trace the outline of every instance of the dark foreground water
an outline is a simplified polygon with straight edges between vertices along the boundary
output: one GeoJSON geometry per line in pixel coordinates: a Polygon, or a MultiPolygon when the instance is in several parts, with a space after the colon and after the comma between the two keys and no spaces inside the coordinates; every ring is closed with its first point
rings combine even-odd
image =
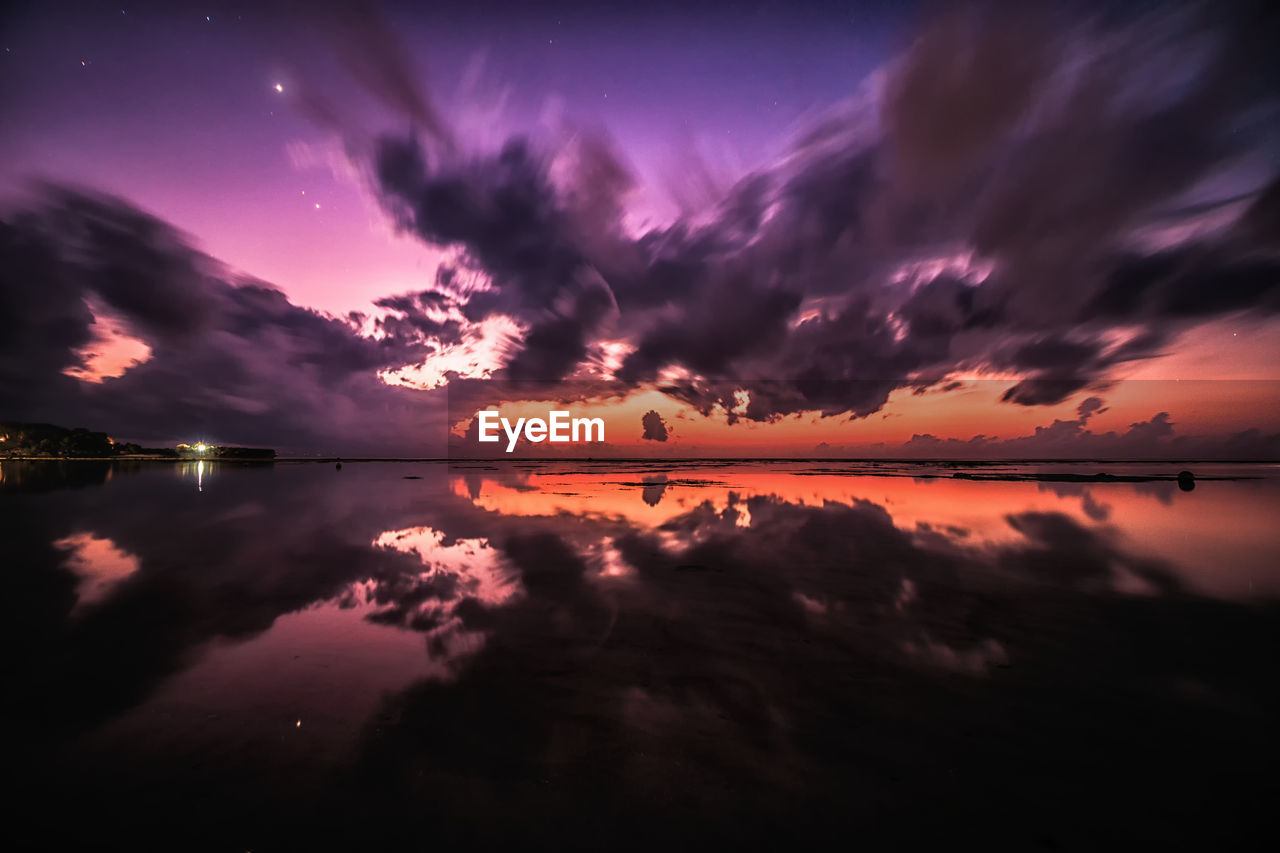
{"type": "Polygon", "coordinates": [[[642,465],[365,463],[244,466],[0,463],[0,530],[3,536],[6,775],[19,782],[5,834],[20,847],[184,850],[554,848],[666,850],[833,842],[848,850],[981,841],[1004,848],[1088,850],[1119,844],[1214,849],[1275,838],[1280,574],[1280,467],[1197,466],[1194,490],[1143,475],[1177,473],[1167,466],[985,467],[960,480],[946,467],[811,463],[642,465]],[[1073,479],[1100,470],[1139,479],[1091,483],[1073,479]],[[1069,475],[1049,482],[1025,479],[1036,472],[1069,475]]]}

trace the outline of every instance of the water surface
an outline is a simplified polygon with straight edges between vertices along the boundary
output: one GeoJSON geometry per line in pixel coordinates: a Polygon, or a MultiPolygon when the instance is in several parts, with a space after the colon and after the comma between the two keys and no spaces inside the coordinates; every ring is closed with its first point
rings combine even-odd
{"type": "Polygon", "coordinates": [[[10,660],[5,705],[23,808],[61,817],[32,823],[34,845],[127,839],[136,846],[249,850],[495,845],[638,848],[837,838],[878,848],[971,837],[1020,848],[1091,849],[1113,840],[1178,847],[1229,843],[1272,828],[1280,583],[1280,468],[1197,465],[1194,489],[1179,486],[1169,465],[950,466],[834,463],[383,463],[236,465],[2,462],[0,468],[10,660]],[[1097,470],[1121,479],[1088,483],[1097,470]]]}

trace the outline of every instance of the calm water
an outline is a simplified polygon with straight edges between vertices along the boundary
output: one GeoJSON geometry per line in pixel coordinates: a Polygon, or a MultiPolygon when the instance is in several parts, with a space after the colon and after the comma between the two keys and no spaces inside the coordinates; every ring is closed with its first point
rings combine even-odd
{"type": "Polygon", "coordinates": [[[1164,847],[1224,845],[1272,832],[1280,639],[1280,467],[1197,466],[1193,491],[1167,480],[1093,483],[1018,479],[1034,472],[1170,475],[1168,466],[981,467],[972,481],[945,467],[820,463],[609,465],[601,464],[279,463],[269,467],[0,463],[0,511],[6,583],[8,770],[20,779],[28,845],[126,840],[136,849],[434,849],[494,845],[645,849],[829,838],[878,848],[974,838],[1021,849],[1093,849],[1118,839],[1164,847]]]}

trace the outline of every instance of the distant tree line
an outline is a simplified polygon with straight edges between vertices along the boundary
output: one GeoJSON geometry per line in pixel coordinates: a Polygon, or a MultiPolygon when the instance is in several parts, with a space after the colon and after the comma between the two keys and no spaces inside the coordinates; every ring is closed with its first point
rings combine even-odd
{"type": "Polygon", "coordinates": [[[172,459],[214,459],[255,461],[270,460],[276,457],[275,449],[226,446],[201,443],[194,445],[181,444],[174,448],[146,448],[134,443],[117,442],[105,433],[92,431],[84,428],[68,428],[50,424],[0,421],[0,458],[29,457],[64,458],[112,458],[130,456],[172,459]]]}
{"type": "Polygon", "coordinates": [[[133,443],[117,443],[105,433],[81,428],[68,428],[50,424],[0,421],[0,457],[106,458],[127,455],[153,455],[177,457],[174,450],[145,448],[133,443]]]}

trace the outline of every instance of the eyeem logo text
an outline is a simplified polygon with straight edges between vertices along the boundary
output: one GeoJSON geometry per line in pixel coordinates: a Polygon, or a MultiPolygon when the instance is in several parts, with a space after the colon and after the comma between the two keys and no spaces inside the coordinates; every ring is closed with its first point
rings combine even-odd
{"type": "Polygon", "coordinates": [[[513,452],[521,435],[529,442],[537,443],[545,440],[558,443],[577,442],[604,442],[604,420],[600,418],[571,418],[569,411],[551,411],[547,420],[540,418],[519,418],[513,426],[506,417],[501,417],[497,411],[487,410],[478,412],[478,441],[483,442],[500,442],[500,428],[508,440],[506,452],[513,452]]]}

